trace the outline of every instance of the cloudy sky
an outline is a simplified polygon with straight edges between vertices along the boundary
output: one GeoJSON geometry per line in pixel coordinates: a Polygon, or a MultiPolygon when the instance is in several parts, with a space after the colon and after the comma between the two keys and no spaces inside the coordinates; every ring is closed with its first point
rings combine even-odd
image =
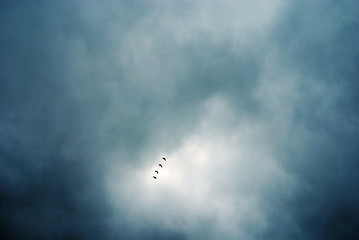
{"type": "Polygon", "coordinates": [[[359,5],[356,0],[328,1],[243,0],[123,1],[6,1],[0,3],[0,229],[1,239],[171,239],[175,240],[254,239],[324,239],[359,239],[359,5]],[[161,171],[156,181],[152,177],[156,169],[161,171]],[[163,169],[157,166],[162,161],[163,169]]]}

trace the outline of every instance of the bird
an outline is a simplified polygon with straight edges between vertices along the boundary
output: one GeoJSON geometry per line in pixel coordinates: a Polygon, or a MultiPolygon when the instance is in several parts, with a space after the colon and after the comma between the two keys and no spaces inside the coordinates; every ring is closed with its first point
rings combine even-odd
{"type": "Polygon", "coordinates": [[[165,161],[166,161],[166,158],[164,157],[161,158],[165,161]]]}
{"type": "Polygon", "coordinates": [[[156,170],[154,171],[158,174],[160,173],[156,170]]]}
{"type": "Polygon", "coordinates": [[[162,164],[160,164],[158,165],[162,168],[163,167],[162,164]]]}
{"type": "Polygon", "coordinates": [[[157,179],[157,177],[153,176],[154,179],[157,179]]]}

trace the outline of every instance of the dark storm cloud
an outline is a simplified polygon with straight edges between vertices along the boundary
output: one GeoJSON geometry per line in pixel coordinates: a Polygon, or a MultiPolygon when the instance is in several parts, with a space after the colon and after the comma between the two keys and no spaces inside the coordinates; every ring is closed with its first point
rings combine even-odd
{"type": "Polygon", "coordinates": [[[101,190],[98,183],[101,176],[101,170],[97,170],[92,154],[90,141],[84,133],[86,127],[81,123],[85,118],[84,105],[69,92],[66,71],[69,66],[66,51],[66,43],[62,37],[59,23],[61,16],[55,14],[50,17],[46,6],[21,3],[23,4],[11,4],[1,10],[1,44],[3,52],[1,59],[2,98],[1,103],[1,126],[2,130],[1,145],[1,239],[12,239],[95,238],[103,236],[104,228],[100,227],[107,211],[99,194],[101,190]]]}
{"type": "MultiPolygon", "coordinates": [[[[286,207],[278,210],[277,217],[289,212],[297,225],[296,230],[289,232],[282,238],[319,239],[354,239],[358,237],[358,209],[356,205],[359,196],[357,192],[358,174],[358,153],[357,146],[359,142],[358,135],[358,110],[357,106],[358,92],[357,78],[358,74],[358,21],[357,17],[358,9],[350,0],[339,3],[298,3],[285,17],[283,23],[276,27],[277,38],[280,45],[281,59],[282,64],[293,68],[303,76],[298,83],[299,87],[295,93],[298,97],[292,106],[293,116],[293,124],[287,134],[289,142],[280,145],[283,163],[291,174],[297,175],[301,179],[302,185],[296,192],[293,199],[289,200],[286,207]]],[[[278,234],[272,230],[276,228],[270,228],[269,235],[278,240],[278,234]]]]}
{"type": "Polygon", "coordinates": [[[1,45],[0,134],[1,239],[154,239],[356,239],[358,235],[358,146],[358,7],[355,1],[327,2],[286,2],[274,1],[221,1],[180,1],[171,3],[140,1],[76,2],[2,2],[0,11],[1,45]],[[168,160],[155,185],[151,178],[156,163],[165,154],[168,160]]]}

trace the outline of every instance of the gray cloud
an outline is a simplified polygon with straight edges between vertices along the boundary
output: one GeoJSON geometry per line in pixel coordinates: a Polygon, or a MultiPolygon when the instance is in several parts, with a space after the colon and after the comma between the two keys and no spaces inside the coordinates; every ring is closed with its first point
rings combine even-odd
{"type": "Polygon", "coordinates": [[[265,2],[259,1],[181,1],[169,3],[160,1],[54,2],[2,2],[0,10],[1,45],[0,96],[0,149],[1,239],[8,239],[262,239],[356,239],[358,235],[358,141],[358,18],[358,8],[354,1],[328,2],[287,2],[274,0],[265,2]],[[150,178],[163,155],[168,159],[157,180],[150,178]]]}

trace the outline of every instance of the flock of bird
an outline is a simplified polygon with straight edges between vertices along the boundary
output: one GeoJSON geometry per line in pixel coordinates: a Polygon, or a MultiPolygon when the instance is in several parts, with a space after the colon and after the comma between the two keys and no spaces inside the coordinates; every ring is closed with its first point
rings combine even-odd
{"type": "MultiPolygon", "coordinates": [[[[160,163],[157,165],[162,168],[163,168],[163,165],[160,163]]],[[[159,172],[158,169],[157,171],[156,169],[155,172],[158,176],[159,172]]],[[[165,157],[163,157],[161,158],[165,161],[167,161],[165,157]]],[[[157,179],[157,176],[153,176],[154,179],[157,179]]]]}

